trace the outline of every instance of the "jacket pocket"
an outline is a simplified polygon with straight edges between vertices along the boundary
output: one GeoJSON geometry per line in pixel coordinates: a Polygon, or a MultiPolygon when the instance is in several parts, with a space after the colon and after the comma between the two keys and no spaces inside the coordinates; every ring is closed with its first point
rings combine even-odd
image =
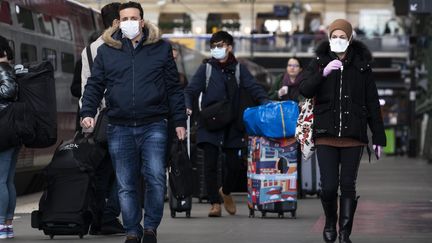
{"type": "Polygon", "coordinates": [[[367,128],[367,119],[368,113],[366,107],[353,103],[352,102],[351,109],[349,120],[347,130],[347,135],[353,137],[361,139],[366,136],[367,128]]]}
{"type": "Polygon", "coordinates": [[[332,134],[334,123],[334,111],[333,111],[330,103],[326,104],[322,104],[316,105],[314,107],[314,123],[313,125],[315,134],[328,134],[328,133],[332,134]]]}

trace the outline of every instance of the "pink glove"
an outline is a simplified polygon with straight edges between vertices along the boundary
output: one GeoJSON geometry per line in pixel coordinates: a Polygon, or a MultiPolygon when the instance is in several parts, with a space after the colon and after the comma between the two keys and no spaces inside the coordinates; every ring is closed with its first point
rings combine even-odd
{"type": "Polygon", "coordinates": [[[381,152],[382,148],[380,145],[373,145],[373,149],[374,149],[377,160],[379,160],[380,156],[381,156],[381,152]]]}
{"type": "Polygon", "coordinates": [[[342,62],[339,60],[334,60],[330,62],[329,62],[325,68],[324,68],[323,72],[323,76],[326,77],[329,75],[332,70],[335,70],[340,69],[341,65],[342,67],[342,62]]]}

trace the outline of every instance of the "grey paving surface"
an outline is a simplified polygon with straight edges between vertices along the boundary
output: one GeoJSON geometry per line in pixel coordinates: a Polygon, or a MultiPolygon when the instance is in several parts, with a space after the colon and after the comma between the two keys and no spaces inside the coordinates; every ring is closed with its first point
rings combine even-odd
{"type": "MultiPolygon", "coordinates": [[[[370,163],[363,161],[361,167],[358,180],[358,193],[361,197],[359,203],[352,239],[356,243],[370,243],[374,242],[387,243],[432,243],[432,165],[420,159],[410,159],[403,157],[385,157],[382,161],[370,163]]],[[[278,243],[297,242],[302,243],[321,242],[321,232],[324,222],[319,201],[315,197],[299,200],[298,206],[297,219],[286,218],[279,219],[271,215],[267,218],[248,218],[248,210],[245,203],[247,195],[235,195],[238,206],[238,216],[228,216],[224,211],[223,218],[207,218],[208,204],[193,203],[192,218],[186,219],[181,215],[177,218],[173,219],[169,217],[169,210],[167,204],[163,221],[159,230],[159,242],[166,243],[247,243],[278,243]]],[[[17,238],[6,242],[107,242],[124,242],[123,236],[85,236],[83,240],[73,236],[59,236],[52,240],[42,232],[30,227],[30,214],[26,213],[36,206],[39,194],[18,198],[17,218],[14,223],[17,238]]]]}

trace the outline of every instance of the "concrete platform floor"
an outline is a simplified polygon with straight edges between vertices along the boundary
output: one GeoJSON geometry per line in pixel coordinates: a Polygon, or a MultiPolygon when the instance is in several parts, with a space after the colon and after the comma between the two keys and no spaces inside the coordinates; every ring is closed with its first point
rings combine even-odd
{"type": "MultiPolygon", "coordinates": [[[[360,169],[358,180],[358,194],[360,198],[352,235],[352,241],[356,243],[432,243],[432,165],[420,159],[412,159],[404,157],[385,157],[381,160],[368,163],[364,157],[360,169]]],[[[292,219],[288,213],[285,218],[280,219],[275,215],[269,214],[263,220],[258,213],[256,218],[249,218],[245,194],[239,194],[234,196],[237,202],[238,212],[237,216],[229,216],[225,211],[222,218],[208,218],[207,214],[209,205],[194,201],[192,212],[192,218],[184,218],[184,213],[173,219],[170,215],[168,204],[166,204],[164,218],[158,231],[158,242],[165,243],[285,243],[291,242],[299,243],[322,242],[322,228],[324,224],[324,218],[319,200],[315,196],[299,200],[298,204],[297,219],[292,219]]],[[[58,236],[51,240],[40,231],[30,228],[30,212],[36,208],[41,193],[18,197],[16,216],[14,223],[16,238],[6,242],[103,242],[107,243],[124,241],[124,236],[92,236],[86,235],[82,240],[75,236],[58,236]]]]}

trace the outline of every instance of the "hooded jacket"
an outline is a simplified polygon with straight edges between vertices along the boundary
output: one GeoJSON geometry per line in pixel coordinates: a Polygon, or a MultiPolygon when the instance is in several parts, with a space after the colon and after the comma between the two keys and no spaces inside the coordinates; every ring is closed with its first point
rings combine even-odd
{"type": "Polygon", "coordinates": [[[81,117],[94,117],[102,99],[105,95],[108,117],[111,124],[131,126],[137,126],[159,121],[163,119],[172,119],[176,127],[187,125],[183,93],[178,80],[178,71],[172,55],[171,44],[161,39],[159,29],[149,22],[145,22],[142,39],[137,44],[135,48],[129,39],[124,38],[118,27],[108,28],[103,35],[104,44],[99,47],[94,62],[91,75],[87,81],[82,101],[81,117]]]}
{"type": "Polygon", "coordinates": [[[329,41],[325,41],[319,44],[316,50],[316,59],[312,60],[310,64],[305,71],[303,80],[300,85],[300,93],[307,98],[315,97],[314,116],[314,123],[313,134],[314,138],[323,137],[337,137],[352,138],[368,144],[367,129],[367,125],[371,129],[373,144],[384,146],[386,145],[386,140],[376,85],[372,75],[371,65],[372,59],[371,53],[365,45],[359,41],[353,40],[348,47],[346,57],[342,60],[343,66],[343,70],[332,70],[328,77],[323,77],[323,70],[327,65],[331,61],[339,58],[330,50],[329,41]]]}

